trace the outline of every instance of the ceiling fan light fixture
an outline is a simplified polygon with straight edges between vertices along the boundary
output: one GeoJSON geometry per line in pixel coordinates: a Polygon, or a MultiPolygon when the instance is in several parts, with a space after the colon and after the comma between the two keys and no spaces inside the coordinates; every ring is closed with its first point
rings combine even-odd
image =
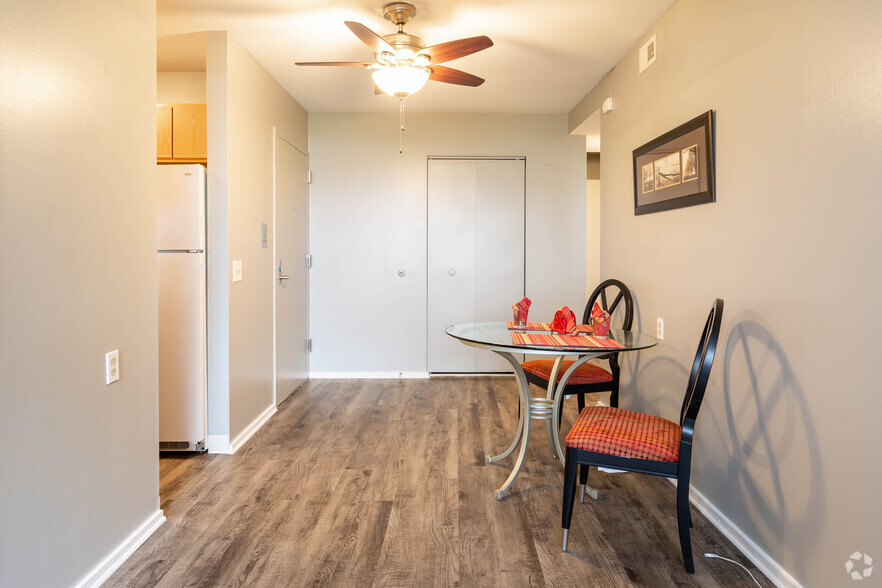
{"type": "Polygon", "coordinates": [[[429,71],[425,69],[408,65],[399,65],[381,68],[373,72],[372,77],[376,85],[385,93],[401,98],[414,94],[422,88],[429,79],[429,71]]]}

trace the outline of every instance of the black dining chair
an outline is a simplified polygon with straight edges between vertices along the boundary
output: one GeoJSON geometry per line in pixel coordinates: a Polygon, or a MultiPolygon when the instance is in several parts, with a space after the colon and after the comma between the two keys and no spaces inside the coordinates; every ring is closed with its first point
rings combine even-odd
{"type": "MultiPolygon", "coordinates": [[[[608,361],[609,369],[590,363],[585,363],[578,367],[568,380],[564,394],[576,395],[579,413],[585,406],[585,394],[604,392],[610,392],[610,406],[618,406],[619,394],[619,372],[618,353],[611,353],[597,358],[608,361]]],[[[633,299],[630,291],[624,283],[616,279],[607,279],[597,286],[589,298],[583,314],[582,323],[588,324],[593,306],[597,301],[611,316],[611,327],[630,330],[633,320],[633,299]]],[[[533,360],[521,364],[528,382],[547,389],[554,360],[533,360]]],[[[573,361],[565,360],[561,364],[557,377],[558,382],[566,370],[572,365],[573,361]]],[[[560,425],[563,408],[561,401],[557,424],[560,425]]]]}
{"type": "Polygon", "coordinates": [[[566,552],[576,488],[576,470],[579,465],[579,482],[585,487],[590,466],[604,467],[677,479],[677,515],[680,544],[686,572],[694,573],[690,534],[691,518],[689,499],[690,466],[694,437],[694,426],[705,392],[714,359],[723,312],[723,300],[716,298],[708,316],[692,366],[678,423],[655,416],[613,407],[595,406],[584,409],[565,439],[565,466],[562,517],[563,536],[562,549],[566,552]]]}

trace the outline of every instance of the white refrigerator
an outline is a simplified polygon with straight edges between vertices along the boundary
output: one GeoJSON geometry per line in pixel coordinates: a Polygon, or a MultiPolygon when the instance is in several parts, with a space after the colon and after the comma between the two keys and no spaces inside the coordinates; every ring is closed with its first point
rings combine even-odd
{"type": "Polygon", "coordinates": [[[200,164],[157,165],[157,232],[159,367],[159,451],[204,451],[207,425],[206,350],[206,216],[206,169],[200,164]]]}

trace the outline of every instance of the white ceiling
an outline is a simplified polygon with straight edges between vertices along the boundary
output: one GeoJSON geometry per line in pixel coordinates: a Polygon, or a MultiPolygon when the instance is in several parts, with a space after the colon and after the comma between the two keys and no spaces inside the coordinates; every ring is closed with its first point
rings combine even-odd
{"type": "MultiPolygon", "coordinates": [[[[411,0],[418,14],[404,29],[431,45],[460,38],[486,34],[495,42],[493,48],[444,64],[487,79],[478,89],[430,81],[423,90],[405,100],[410,112],[505,113],[568,113],[649,30],[676,0],[411,0]]],[[[373,61],[373,53],[342,24],[346,19],[360,22],[381,36],[394,32],[396,27],[382,17],[382,7],[391,0],[157,0],[158,71],[204,71],[204,36],[177,37],[188,33],[227,29],[308,112],[396,112],[396,98],[374,95],[370,72],[359,68],[295,67],[294,61],[373,61]]]]}

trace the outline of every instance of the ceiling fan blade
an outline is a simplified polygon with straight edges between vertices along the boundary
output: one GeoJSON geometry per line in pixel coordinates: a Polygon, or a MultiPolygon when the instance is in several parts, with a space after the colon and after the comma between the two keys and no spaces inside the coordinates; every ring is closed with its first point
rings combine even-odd
{"type": "Polygon", "coordinates": [[[296,62],[295,65],[300,66],[334,66],[357,67],[363,67],[367,68],[376,64],[371,63],[359,62],[296,62]]]}
{"type": "Polygon", "coordinates": [[[415,55],[426,55],[430,57],[433,64],[445,62],[469,55],[493,46],[492,40],[486,36],[476,36],[447,42],[431,46],[420,51],[415,55]]]}
{"type": "Polygon", "coordinates": [[[429,67],[430,73],[429,79],[440,82],[466,86],[475,87],[479,86],[484,83],[484,79],[462,71],[443,66],[437,66],[433,65],[429,67]]]}
{"type": "Polygon", "coordinates": [[[369,29],[364,25],[360,23],[352,21],[344,21],[345,25],[364,43],[376,53],[386,52],[397,56],[397,51],[387,42],[381,37],[369,29]]]}

